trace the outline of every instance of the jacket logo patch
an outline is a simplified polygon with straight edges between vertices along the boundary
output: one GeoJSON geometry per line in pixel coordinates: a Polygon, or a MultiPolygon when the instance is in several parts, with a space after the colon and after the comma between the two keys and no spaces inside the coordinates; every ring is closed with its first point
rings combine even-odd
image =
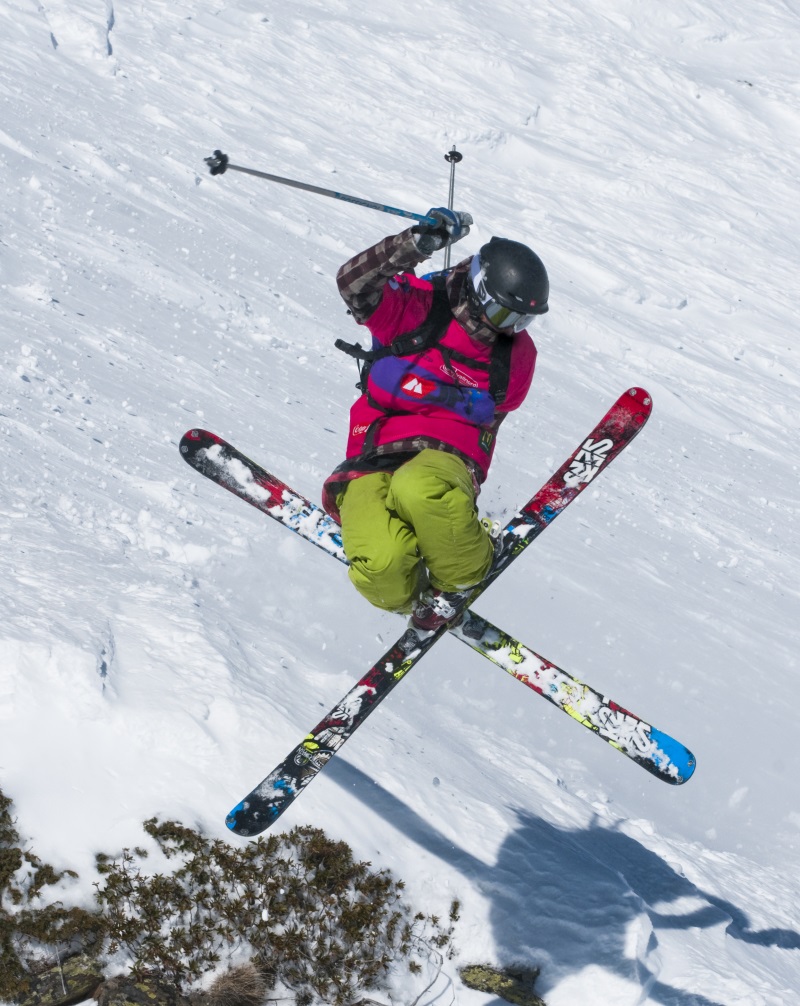
{"type": "Polygon", "coordinates": [[[401,390],[408,395],[419,398],[426,397],[436,390],[437,385],[433,382],[424,378],[419,377],[412,374],[407,376],[402,382],[400,386],[401,390]]]}
{"type": "Polygon", "coordinates": [[[479,384],[477,380],[451,364],[450,366],[444,364],[440,367],[440,371],[447,376],[455,375],[459,383],[474,388],[479,388],[479,384]]]}

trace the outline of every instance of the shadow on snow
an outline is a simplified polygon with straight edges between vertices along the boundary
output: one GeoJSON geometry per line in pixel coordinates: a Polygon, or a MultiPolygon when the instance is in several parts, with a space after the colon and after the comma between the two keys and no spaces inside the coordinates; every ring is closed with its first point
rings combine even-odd
{"type": "Polygon", "coordinates": [[[351,764],[339,759],[329,765],[329,775],[424,849],[461,871],[489,901],[494,939],[502,965],[542,966],[542,980],[552,984],[593,964],[641,986],[650,1001],[665,1006],[724,1006],[702,995],[678,989],[658,980],[658,933],[669,930],[723,927],[728,937],[761,946],[800,950],[800,933],[778,928],[753,931],[745,912],[732,903],[699,889],[657,854],[623,832],[593,822],[587,829],[561,829],[526,811],[517,811],[518,826],[503,842],[495,864],[484,863],[448,839],[413,810],[351,764]],[[631,951],[631,931],[637,927],[635,956],[631,951]],[[588,943],[582,936],[586,929],[597,935],[588,943]]]}

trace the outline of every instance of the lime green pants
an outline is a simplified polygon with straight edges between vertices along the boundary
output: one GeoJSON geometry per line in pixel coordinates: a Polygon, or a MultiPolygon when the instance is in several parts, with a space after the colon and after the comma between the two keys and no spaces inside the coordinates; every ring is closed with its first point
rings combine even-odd
{"type": "Polygon", "coordinates": [[[414,599],[428,580],[435,589],[454,592],[479,582],[488,571],[493,555],[493,542],[477,516],[475,487],[465,463],[455,455],[427,448],[393,472],[367,474],[351,481],[338,499],[345,552],[350,562],[349,576],[358,591],[376,607],[408,614],[414,599]]]}

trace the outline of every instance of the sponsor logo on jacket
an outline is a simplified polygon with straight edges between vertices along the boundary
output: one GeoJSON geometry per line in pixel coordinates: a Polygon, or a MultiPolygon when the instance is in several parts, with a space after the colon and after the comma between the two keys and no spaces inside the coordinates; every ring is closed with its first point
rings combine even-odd
{"type": "Polygon", "coordinates": [[[454,375],[459,383],[465,385],[476,388],[479,388],[479,382],[474,378],[463,371],[452,365],[442,364],[440,371],[451,379],[454,375]]]}
{"type": "Polygon", "coordinates": [[[437,387],[436,383],[425,378],[410,373],[401,383],[400,387],[403,392],[408,395],[419,398],[424,398],[436,391],[437,387]]]}

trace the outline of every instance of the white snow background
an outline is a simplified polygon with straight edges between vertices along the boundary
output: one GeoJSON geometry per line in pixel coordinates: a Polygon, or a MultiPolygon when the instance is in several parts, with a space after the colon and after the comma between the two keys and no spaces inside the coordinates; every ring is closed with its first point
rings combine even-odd
{"type": "Polygon", "coordinates": [[[303,0],[291,4],[6,0],[0,7],[0,347],[0,538],[0,786],[14,800],[20,830],[42,858],[81,873],[64,898],[90,900],[95,852],[142,844],[145,817],[169,816],[223,837],[225,813],[288,752],[403,630],[402,620],[371,608],[352,590],[342,566],[190,470],[176,448],[186,428],[211,428],[313,499],[343,453],[356,367],[332,343],[361,336],[336,293],[335,270],[348,256],[405,225],[403,219],[234,173],[211,178],[202,159],[219,147],[236,163],[422,213],[447,201],[449,148],[459,147],[455,203],[477,221],[452,258],[458,262],[495,234],[530,242],[551,272],[551,312],[532,329],[541,354],[529,401],[506,423],[480,506],[494,517],[512,513],[572,451],[624,388],[641,384],[654,396],[654,415],[638,438],[475,607],[544,655],[686,743],[698,756],[696,776],[683,787],[668,787],[458,642],[446,637],[364,725],[277,826],[312,823],[406,881],[413,905],[440,914],[461,899],[455,955],[420,1004],[478,1006],[499,1001],[462,987],[455,968],[466,961],[541,966],[538,990],[550,1006],[788,1006],[800,1002],[800,801],[798,625],[798,433],[800,9],[795,1],[567,0],[528,7],[506,0],[399,4],[303,0]]]}

